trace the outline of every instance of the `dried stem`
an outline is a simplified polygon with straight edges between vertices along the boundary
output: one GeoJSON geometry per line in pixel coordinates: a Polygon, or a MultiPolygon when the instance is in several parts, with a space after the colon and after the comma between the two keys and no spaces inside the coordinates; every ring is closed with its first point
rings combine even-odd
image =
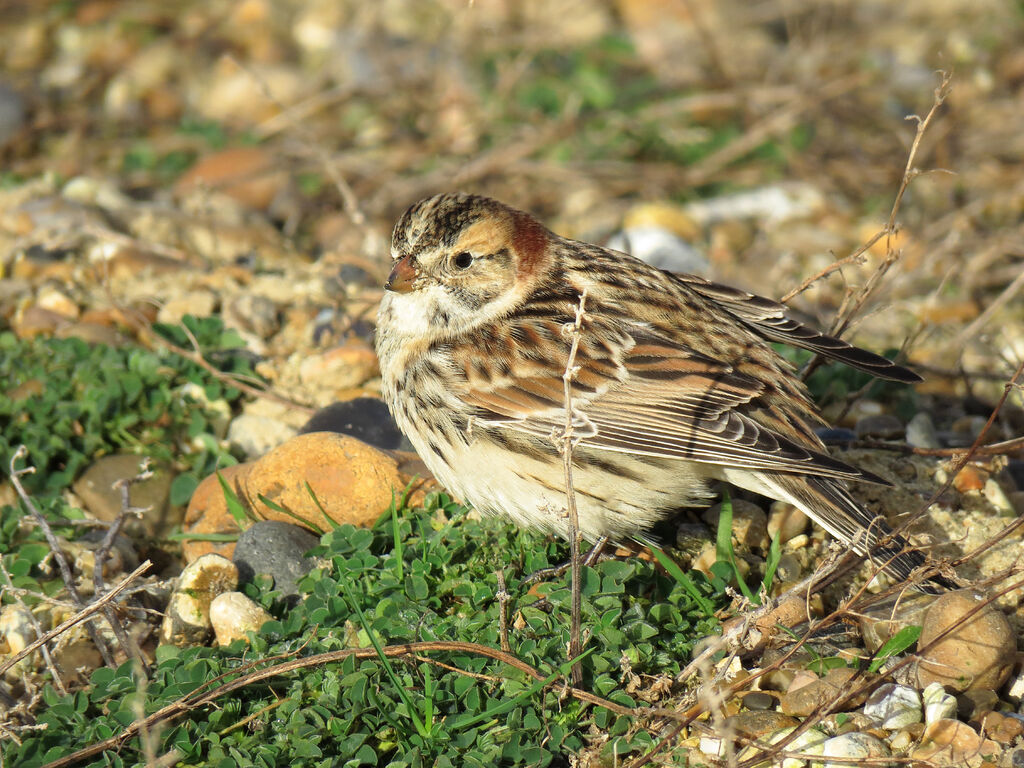
{"type": "MultiPolygon", "coordinates": [[[[572,399],[572,382],[578,372],[575,362],[578,350],[587,294],[585,287],[580,295],[574,322],[563,326],[564,334],[571,336],[571,344],[563,377],[563,391],[565,406],[565,424],[560,440],[560,449],[563,458],[570,551],[571,586],[571,614],[569,658],[574,660],[581,654],[581,568],[579,520],[572,474],[573,449],[575,444],[572,399]]],[[[572,667],[572,683],[577,686],[582,680],[582,665],[578,662],[572,667]]]]}
{"type": "MultiPolygon", "coordinates": [[[[896,221],[906,190],[912,180],[922,174],[914,166],[922,138],[950,91],[951,74],[942,71],[940,84],[935,90],[931,109],[923,119],[913,114],[906,119],[917,120],[917,129],[909,151],[903,175],[892,206],[886,226],[851,256],[837,262],[834,267],[858,258],[870,247],[884,238],[886,246],[886,256],[858,292],[847,299],[837,314],[829,333],[838,338],[845,332],[864,305],[877,289],[883,277],[900,258],[901,252],[894,248],[893,239],[898,229],[896,221]]],[[[804,369],[801,375],[804,380],[821,364],[823,358],[817,354],[804,369]]],[[[806,288],[802,283],[796,290],[787,294],[787,300],[806,288]]],[[[831,267],[812,278],[812,282],[833,269],[831,267]]]]}
{"type": "Polygon", "coordinates": [[[933,104],[924,119],[912,114],[907,119],[917,121],[917,129],[908,156],[901,182],[894,200],[886,226],[883,231],[886,244],[886,256],[853,299],[844,316],[838,316],[832,330],[836,336],[840,336],[864,304],[877,288],[881,280],[891,267],[900,257],[901,253],[893,248],[893,238],[897,232],[896,218],[900,209],[906,190],[912,180],[922,173],[913,167],[923,137],[933,119],[949,94],[951,79],[950,73],[942,72],[940,85],[934,91],[933,104]]]}
{"type": "MultiPolygon", "coordinates": [[[[94,563],[94,589],[96,597],[102,597],[105,591],[105,585],[103,577],[103,564],[107,557],[116,537],[128,516],[139,516],[150,508],[137,508],[130,505],[130,489],[133,484],[149,479],[153,476],[149,457],[142,459],[139,472],[134,478],[122,478],[114,483],[113,488],[121,493],[121,505],[118,515],[106,532],[95,554],[94,563]]],[[[134,659],[147,676],[150,671],[149,665],[134,640],[125,630],[119,621],[113,620],[117,618],[112,608],[106,606],[104,612],[120,644],[127,655],[134,659]]]]}
{"type": "MultiPolygon", "coordinates": [[[[0,570],[11,589],[8,592],[29,618],[37,639],[43,636],[44,632],[36,617],[24,602],[19,594],[20,590],[15,590],[12,578],[0,556],[0,570]]],[[[44,643],[40,647],[44,662],[49,670],[56,689],[63,695],[67,694],[67,689],[63,682],[59,667],[50,652],[48,645],[44,643]]]]}
{"type": "Polygon", "coordinates": [[[508,603],[510,599],[506,586],[503,570],[500,569],[495,572],[498,586],[498,590],[495,596],[499,603],[499,622],[500,644],[501,650],[507,653],[511,652],[508,629],[507,613],[508,603]]]}
{"type": "MultiPolygon", "coordinates": [[[[48,522],[33,502],[20,481],[20,475],[35,473],[35,467],[28,466],[20,470],[15,469],[16,460],[27,458],[28,452],[24,445],[20,445],[12,456],[9,465],[10,476],[17,493],[37,524],[43,532],[68,592],[77,608],[82,609],[85,605],[75,585],[71,569],[57,539],[48,522]]],[[[106,665],[112,668],[116,665],[113,655],[91,620],[86,627],[90,638],[100,653],[106,665]]],[[[0,665],[0,672],[4,669],[0,665]]]]}
{"type": "Polygon", "coordinates": [[[19,653],[12,656],[0,664],[0,677],[16,663],[50,640],[60,635],[76,625],[89,619],[92,615],[101,610],[111,602],[119,595],[135,580],[146,572],[152,565],[151,561],[146,560],[130,574],[123,579],[112,589],[99,599],[81,609],[75,614],[53,629],[45,633],[19,653]]]}

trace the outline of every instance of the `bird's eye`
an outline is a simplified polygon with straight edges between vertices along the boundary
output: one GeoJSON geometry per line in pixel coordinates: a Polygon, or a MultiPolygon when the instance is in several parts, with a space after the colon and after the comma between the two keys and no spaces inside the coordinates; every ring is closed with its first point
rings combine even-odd
{"type": "Polygon", "coordinates": [[[454,266],[460,270],[468,268],[473,263],[473,257],[471,253],[464,251],[455,255],[453,262],[454,266]]]}

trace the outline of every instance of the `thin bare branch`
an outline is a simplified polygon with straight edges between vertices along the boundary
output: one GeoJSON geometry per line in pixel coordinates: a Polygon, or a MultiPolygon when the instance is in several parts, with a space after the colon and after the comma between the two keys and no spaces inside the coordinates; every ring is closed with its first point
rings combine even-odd
{"type": "MultiPolygon", "coordinates": [[[[37,524],[43,532],[66,588],[76,606],[80,609],[86,606],[75,585],[70,566],[49,523],[29,496],[20,480],[21,475],[35,472],[35,467],[29,466],[19,470],[15,469],[15,462],[28,456],[27,446],[20,445],[11,457],[9,468],[11,480],[19,496],[37,524]]],[[[92,621],[86,625],[88,634],[108,667],[116,666],[112,653],[92,621]]]]}
{"type": "Polygon", "coordinates": [[[88,619],[115,599],[134,581],[148,570],[152,564],[150,560],[145,560],[142,564],[118,583],[115,587],[100,598],[81,609],[75,614],[53,629],[44,634],[20,652],[0,663],[0,677],[16,663],[30,654],[43,644],[67,631],[72,627],[88,619]]]}
{"type": "MultiPolygon", "coordinates": [[[[564,428],[559,440],[563,461],[570,551],[571,585],[571,614],[569,658],[576,659],[582,653],[581,642],[581,561],[580,548],[581,538],[572,473],[573,450],[575,445],[574,426],[574,411],[572,403],[572,382],[578,372],[575,363],[579,345],[588,289],[584,288],[580,295],[574,323],[563,326],[563,334],[571,337],[571,344],[563,377],[563,394],[566,414],[564,428]]],[[[572,680],[574,685],[579,685],[582,680],[582,665],[578,662],[572,667],[572,680]]]]}

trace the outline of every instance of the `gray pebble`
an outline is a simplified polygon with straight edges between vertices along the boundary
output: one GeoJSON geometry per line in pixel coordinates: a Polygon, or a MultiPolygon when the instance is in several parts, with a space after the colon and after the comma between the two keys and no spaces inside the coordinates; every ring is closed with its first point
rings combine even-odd
{"type": "Polygon", "coordinates": [[[745,694],[742,698],[742,704],[750,710],[773,710],[777,702],[776,698],[765,692],[761,691],[756,691],[745,694]]]}
{"type": "Polygon", "coordinates": [[[295,525],[279,521],[259,521],[244,531],[239,537],[232,559],[238,567],[240,583],[251,582],[256,575],[270,575],[274,581],[274,589],[279,591],[287,598],[297,599],[299,595],[298,580],[315,567],[315,561],[304,554],[319,544],[318,537],[306,530],[295,525]]]}

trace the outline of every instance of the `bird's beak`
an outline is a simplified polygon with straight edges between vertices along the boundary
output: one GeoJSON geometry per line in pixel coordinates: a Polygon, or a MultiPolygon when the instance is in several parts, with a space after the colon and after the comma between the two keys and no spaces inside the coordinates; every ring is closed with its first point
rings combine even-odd
{"type": "Polygon", "coordinates": [[[411,256],[405,256],[396,262],[387,280],[384,285],[384,289],[399,293],[409,293],[413,288],[413,283],[418,273],[413,265],[411,256]]]}

